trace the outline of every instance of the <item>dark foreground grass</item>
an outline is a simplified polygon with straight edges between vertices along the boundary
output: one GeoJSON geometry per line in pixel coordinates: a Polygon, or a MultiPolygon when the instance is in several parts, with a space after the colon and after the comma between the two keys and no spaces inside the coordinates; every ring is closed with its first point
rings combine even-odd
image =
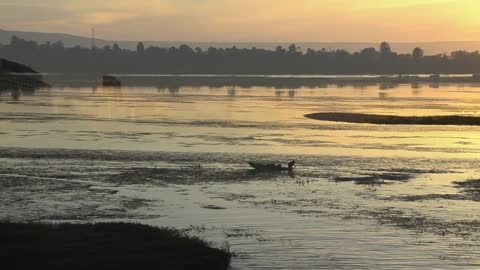
{"type": "Polygon", "coordinates": [[[167,270],[180,269],[228,269],[232,254],[228,251],[212,248],[207,243],[196,238],[188,237],[173,229],[158,228],[139,224],[117,223],[77,224],[27,224],[0,222],[0,263],[3,269],[127,269],[163,269],[167,270]]]}
{"type": "Polygon", "coordinates": [[[480,125],[480,117],[460,116],[397,116],[383,115],[367,114],[345,113],[316,113],[304,115],[306,117],[312,119],[324,121],[355,123],[381,124],[398,125],[463,125],[476,126],[480,125]]]}

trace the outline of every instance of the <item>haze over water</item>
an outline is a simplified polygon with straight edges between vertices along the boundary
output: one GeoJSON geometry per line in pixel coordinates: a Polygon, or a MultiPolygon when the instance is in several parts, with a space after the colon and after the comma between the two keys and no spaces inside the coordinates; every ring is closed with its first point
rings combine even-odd
{"type": "Polygon", "coordinates": [[[0,191],[1,202],[12,206],[2,209],[0,216],[23,220],[84,221],[124,220],[181,228],[221,245],[226,242],[238,254],[233,263],[234,269],[472,269],[480,266],[479,253],[478,195],[455,183],[474,179],[479,172],[477,161],[480,150],[480,127],[456,126],[395,126],[325,122],[304,118],[305,114],[317,112],[346,112],[397,115],[479,115],[480,85],[347,85],[318,88],[280,89],[265,87],[238,88],[181,87],[177,88],[145,87],[102,88],[92,87],[69,88],[56,86],[31,92],[2,92],[0,96],[0,127],[2,132],[0,178],[11,179],[0,191]],[[255,174],[247,165],[247,161],[287,162],[294,158],[299,166],[294,175],[282,174],[255,174]]]}

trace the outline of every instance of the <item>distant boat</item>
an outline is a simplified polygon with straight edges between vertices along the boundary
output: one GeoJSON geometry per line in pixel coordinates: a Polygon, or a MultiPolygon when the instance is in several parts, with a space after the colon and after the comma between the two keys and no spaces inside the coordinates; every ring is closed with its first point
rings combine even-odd
{"type": "Polygon", "coordinates": [[[103,75],[102,78],[102,86],[107,87],[121,87],[121,81],[117,78],[115,76],[109,75],[103,75]]]}
{"type": "Polygon", "coordinates": [[[258,171],[287,171],[292,172],[294,168],[295,164],[294,162],[289,164],[289,166],[287,167],[285,167],[280,164],[265,164],[252,162],[248,162],[249,165],[253,168],[258,171]]]}

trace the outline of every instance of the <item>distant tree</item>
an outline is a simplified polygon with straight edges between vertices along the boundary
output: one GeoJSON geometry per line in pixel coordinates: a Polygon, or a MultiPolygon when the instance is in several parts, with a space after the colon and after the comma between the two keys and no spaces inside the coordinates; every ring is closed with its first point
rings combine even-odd
{"type": "Polygon", "coordinates": [[[451,52],[450,56],[452,59],[459,60],[463,60],[469,58],[471,56],[469,52],[462,50],[458,51],[451,52]]]}
{"type": "Polygon", "coordinates": [[[21,44],[19,43],[23,40],[19,38],[15,35],[11,37],[10,42],[10,46],[15,47],[17,47],[18,44],[21,44]]]}
{"type": "Polygon", "coordinates": [[[337,50],[335,51],[335,55],[337,59],[343,59],[347,58],[350,54],[348,51],[341,49],[343,50],[337,50]]]}
{"type": "Polygon", "coordinates": [[[185,55],[194,54],[194,50],[189,46],[185,44],[181,44],[179,48],[179,52],[183,55],[185,55]]]}
{"type": "Polygon", "coordinates": [[[288,48],[288,54],[292,55],[296,55],[300,50],[301,49],[294,44],[291,44],[288,48]]]}
{"type": "Polygon", "coordinates": [[[380,45],[380,54],[381,52],[382,56],[386,56],[391,54],[392,52],[390,44],[386,42],[382,42],[380,45]]]}
{"type": "Polygon", "coordinates": [[[50,49],[51,47],[51,43],[47,41],[45,44],[41,44],[39,47],[39,48],[44,49],[50,49]]]}
{"type": "Polygon", "coordinates": [[[167,51],[167,49],[158,47],[156,46],[149,46],[145,51],[146,54],[159,57],[157,56],[165,55],[167,51]]]}
{"type": "Polygon", "coordinates": [[[235,45],[231,48],[227,49],[228,54],[235,55],[237,55],[239,51],[239,50],[235,45]]]}
{"type": "Polygon", "coordinates": [[[121,50],[121,49],[117,43],[115,43],[112,48],[112,50],[116,53],[120,52],[121,50]]]}
{"type": "Polygon", "coordinates": [[[315,56],[316,54],[315,50],[314,50],[310,48],[308,48],[306,52],[306,55],[310,57],[315,56]]]}
{"type": "Polygon", "coordinates": [[[194,49],[185,44],[168,48],[153,46],[145,48],[143,43],[139,42],[136,50],[121,49],[117,44],[98,50],[93,54],[102,57],[101,65],[92,65],[90,48],[74,47],[66,47],[60,42],[39,44],[16,37],[12,37],[10,44],[0,46],[0,56],[37,67],[43,72],[117,72],[121,70],[125,72],[145,72],[186,73],[197,73],[264,74],[270,73],[287,74],[321,74],[328,73],[351,74],[404,74],[413,73],[417,74],[428,73],[434,74],[447,73],[478,73],[480,69],[480,52],[456,51],[448,54],[429,55],[424,57],[424,51],[420,48],[415,48],[410,54],[404,54],[393,52],[388,43],[384,41],[380,46],[380,51],[376,48],[366,48],[358,52],[351,53],[344,50],[308,49],[304,52],[294,44],[286,48],[278,45],[275,49],[247,48],[219,48],[211,47],[205,50],[198,47],[194,49]],[[110,57],[114,52],[118,52],[114,57],[110,57]]]}
{"type": "Polygon", "coordinates": [[[287,52],[286,51],[282,46],[277,46],[275,50],[275,53],[278,55],[283,55],[287,52]]]}
{"type": "Polygon", "coordinates": [[[211,56],[214,56],[219,54],[219,50],[217,48],[213,47],[209,47],[207,51],[207,54],[211,56]]]}
{"type": "Polygon", "coordinates": [[[174,55],[178,54],[179,49],[176,49],[178,48],[171,46],[173,47],[168,48],[168,54],[170,55],[174,55]]]}
{"type": "Polygon", "coordinates": [[[16,49],[25,50],[33,50],[37,48],[38,46],[38,44],[36,42],[32,41],[27,41],[16,36],[12,36],[10,43],[10,46],[16,49]]]}
{"type": "Polygon", "coordinates": [[[413,59],[417,60],[423,58],[424,56],[424,50],[422,48],[418,47],[414,48],[414,49],[412,53],[413,59]]]}
{"type": "Polygon", "coordinates": [[[372,48],[366,48],[361,50],[360,53],[361,55],[366,56],[372,56],[376,54],[377,53],[376,49],[371,47],[372,48]]]}
{"type": "Polygon", "coordinates": [[[54,49],[59,50],[63,50],[65,47],[63,42],[61,41],[57,41],[58,42],[54,42],[52,45],[51,43],[51,48],[54,49]]]}
{"type": "Polygon", "coordinates": [[[137,45],[136,50],[138,54],[144,54],[145,50],[145,48],[143,42],[139,42],[137,45]]]}

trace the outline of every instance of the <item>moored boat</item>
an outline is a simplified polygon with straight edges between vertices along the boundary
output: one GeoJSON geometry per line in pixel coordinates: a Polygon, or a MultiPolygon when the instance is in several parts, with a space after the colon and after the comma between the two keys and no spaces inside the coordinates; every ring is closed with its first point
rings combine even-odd
{"type": "Polygon", "coordinates": [[[102,86],[107,87],[121,87],[121,81],[116,77],[112,75],[103,75],[102,78],[102,86]]]}
{"type": "Polygon", "coordinates": [[[287,164],[289,165],[286,167],[285,167],[280,164],[268,164],[252,162],[248,162],[249,165],[256,170],[261,171],[293,171],[293,170],[295,166],[295,161],[293,161],[287,164]]]}

